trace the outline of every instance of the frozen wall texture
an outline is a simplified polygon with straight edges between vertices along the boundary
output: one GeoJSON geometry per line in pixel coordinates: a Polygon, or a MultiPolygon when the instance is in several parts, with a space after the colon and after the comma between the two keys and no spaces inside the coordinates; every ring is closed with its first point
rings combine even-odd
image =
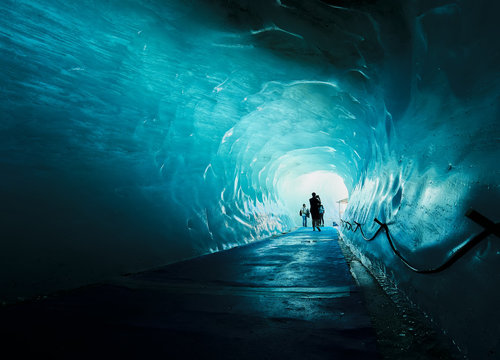
{"type": "MultiPolygon", "coordinates": [[[[470,207],[498,222],[499,184],[499,97],[500,49],[497,17],[500,7],[495,1],[412,1],[186,0],[5,0],[0,3],[0,113],[0,299],[7,302],[163,264],[252,241],[294,227],[298,222],[298,206],[292,209],[284,194],[291,194],[295,179],[305,179],[311,173],[341,176],[351,196],[344,219],[362,222],[367,233],[375,230],[374,216],[387,223],[400,251],[417,267],[436,267],[446,258],[448,252],[483,229],[463,216],[470,207]]],[[[500,240],[492,235],[446,271],[430,275],[414,274],[396,258],[383,237],[367,243],[356,233],[343,232],[345,240],[372,271],[381,275],[425,312],[473,358],[493,358],[499,355],[500,240]]],[[[335,219],[333,194],[323,200],[335,219]]],[[[307,199],[311,189],[301,185],[296,191],[307,199]]]]}

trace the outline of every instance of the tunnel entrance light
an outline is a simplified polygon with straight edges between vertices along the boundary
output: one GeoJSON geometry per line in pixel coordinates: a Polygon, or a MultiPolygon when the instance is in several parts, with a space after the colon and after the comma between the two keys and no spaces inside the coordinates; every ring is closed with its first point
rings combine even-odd
{"type": "Polygon", "coordinates": [[[321,170],[303,174],[290,174],[279,181],[277,185],[277,191],[280,201],[282,201],[294,222],[297,226],[301,225],[301,219],[298,214],[300,208],[304,203],[309,208],[309,200],[312,192],[317,193],[320,197],[325,210],[324,220],[326,226],[331,226],[333,222],[340,223],[337,201],[348,197],[348,191],[344,183],[344,179],[334,172],[325,170],[321,170]]]}

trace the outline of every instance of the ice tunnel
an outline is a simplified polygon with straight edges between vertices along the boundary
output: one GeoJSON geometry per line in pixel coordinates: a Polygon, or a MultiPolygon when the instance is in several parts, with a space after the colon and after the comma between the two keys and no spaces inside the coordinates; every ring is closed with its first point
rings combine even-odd
{"type": "MultiPolygon", "coordinates": [[[[1,76],[0,168],[1,202],[0,301],[6,303],[88,283],[122,273],[138,271],[262,239],[300,225],[298,209],[317,190],[326,206],[328,223],[340,223],[337,200],[350,197],[342,220],[362,223],[367,234],[378,229],[374,217],[387,224],[399,251],[417,268],[435,268],[466,241],[485,229],[463,215],[471,208],[496,223],[499,216],[499,99],[500,49],[497,16],[500,5],[495,1],[297,0],[108,0],[3,0],[0,5],[0,60],[1,76]]],[[[357,233],[340,228],[344,241],[372,272],[379,275],[394,290],[402,293],[455,341],[458,347],[475,358],[494,358],[499,353],[500,244],[497,236],[490,235],[447,270],[437,274],[417,274],[403,264],[383,238],[368,243],[357,233]]]]}

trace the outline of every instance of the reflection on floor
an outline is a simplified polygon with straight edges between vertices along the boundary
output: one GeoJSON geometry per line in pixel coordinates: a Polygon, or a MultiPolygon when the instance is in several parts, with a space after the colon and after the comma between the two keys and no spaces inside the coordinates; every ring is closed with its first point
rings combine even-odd
{"type": "Polygon", "coordinates": [[[0,312],[0,332],[3,350],[15,351],[18,357],[25,355],[49,355],[56,358],[138,358],[296,359],[378,359],[374,332],[357,287],[350,274],[344,257],[336,240],[337,234],[333,228],[323,228],[323,232],[312,232],[311,228],[302,228],[294,232],[226,251],[167,266],[157,270],[126,276],[111,282],[90,286],[36,302],[7,307],[0,312]]]}

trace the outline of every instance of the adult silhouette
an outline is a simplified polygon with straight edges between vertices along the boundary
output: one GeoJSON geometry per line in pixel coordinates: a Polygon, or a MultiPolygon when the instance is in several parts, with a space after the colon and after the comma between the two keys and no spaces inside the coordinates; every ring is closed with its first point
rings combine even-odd
{"type": "Polygon", "coordinates": [[[312,219],[312,223],[313,231],[315,231],[316,227],[320,232],[319,223],[320,216],[319,211],[319,207],[321,203],[317,196],[315,192],[314,193],[313,191],[312,196],[309,200],[310,204],[310,211],[312,219]]]}

